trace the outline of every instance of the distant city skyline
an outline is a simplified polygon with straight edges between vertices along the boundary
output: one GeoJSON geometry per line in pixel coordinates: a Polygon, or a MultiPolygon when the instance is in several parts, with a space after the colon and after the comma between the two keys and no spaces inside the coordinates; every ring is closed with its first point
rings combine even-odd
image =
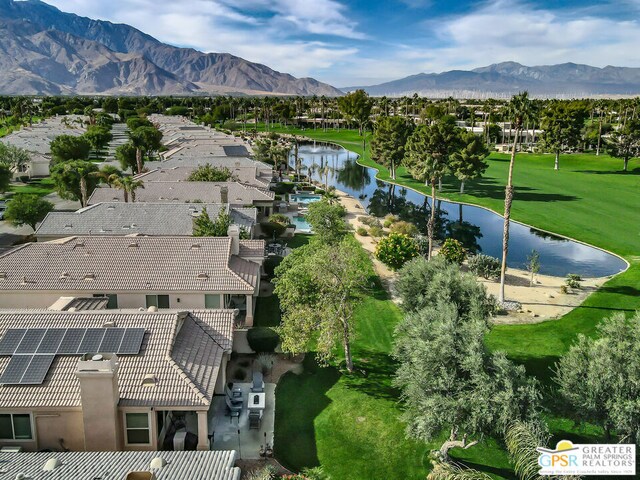
{"type": "Polygon", "coordinates": [[[443,2],[435,0],[183,0],[179,2],[164,0],[120,0],[113,2],[90,0],[45,0],[62,10],[93,18],[132,25],[164,42],[183,47],[190,47],[206,52],[227,52],[296,76],[310,76],[338,87],[375,84],[423,72],[431,73],[454,69],[469,69],[505,61],[515,61],[528,65],[554,64],[568,62],[583,63],[600,67],[608,65],[640,67],[636,51],[640,41],[640,0],[605,1],[547,0],[540,2],[508,2],[504,0],[443,2]]]}

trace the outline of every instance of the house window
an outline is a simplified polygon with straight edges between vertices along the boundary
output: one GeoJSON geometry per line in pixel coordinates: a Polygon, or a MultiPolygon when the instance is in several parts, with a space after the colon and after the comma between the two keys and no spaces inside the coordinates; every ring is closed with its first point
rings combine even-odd
{"type": "Polygon", "coordinates": [[[117,294],[94,294],[93,297],[96,298],[104,297],[108,298],[107,310],[108,309],[117,309],[118,307],[118,303],[117,294]]]}
{"type": "Polygon", "coordinates": [[[129,445],[150,445],[150,434],[149,415],[146,413],[125,413],[125,418],[126,440],[129,445]]]}
{"type": "Polygon", "coordinates": [[[0,439],[9,440],[32,440],[31,418],[30,414],[0,414],[0,439]]]}
{"type": "Polygon", "coordinates": [[[208,309],[216,309],[220,308],[220,295],[214,294],[205,294],[205,308],[208,309]]]}
{"type": "Polygon", "coordinates": [[[146,307],[148,308],[153,306],[159,309],[166,309],[170,308],[169,295],[146,295],[146,307]]]}

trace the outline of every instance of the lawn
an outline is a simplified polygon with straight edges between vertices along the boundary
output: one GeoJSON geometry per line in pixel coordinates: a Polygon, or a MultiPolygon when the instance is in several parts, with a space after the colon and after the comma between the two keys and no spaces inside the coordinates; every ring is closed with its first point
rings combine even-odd
{"type": "Polygon", "coordinates": [[[55,187],[53,181],[49,178],[43,178],[41,179],[36,179],[30,180],[27,184],[21,185],[11,185],[8,193],[11,195],[18,193],[33,194],[40,196],[43,196],[51,193],[55,191],[55,187]]]}
{"type": "MultiPolygon", "coordinates": [[[[486,339],[491,350],[503,350],[515,361],[521,363],[542,382],[550,410],[548,417],[549,427],[557,437],[596,441],[601,438],[601,431],[590,425],[577,425],[565,418],[550,394],[553,365],[575,340],[578,334],[594,335],[599,321],[617,311],[629,314],[640,308],[640,159],[630,161],[628,174],[621,172],[622,162],[606,155],[578,154],[560,156],[560,171],[553,171],[553,156],[541,154],[518,154],[514,177],[515,197],[512,212],[513,219],[607,249],[624,257],[632,265],[627,271],[611,279],[580,306],[559,320],[527,325],[496,325],[486,339]]],[[[388,307],[364,305],[358,315],[358,331],[361,335],[355,347],[358,368],[373,368],[377,373],[367,377],[369,389],[357,391],[368,399],[356,396],[357,382],[327,371],[312,369],[299,377],[287,376],[280,388],[279,398],[293,397],[298,389],[305,392],[303,405],[296,405],[298,420],[283,420],[285,408],[294,408],[293,399],[277,407],[282,413],[277,420],[277,438],[285,439],[296,435],[296,424],[309,440],[313,434],[316,442],[299,443],[295,441],[282,460],[292,466],[322,464],[328,472],[340,478],[423,478],[426,468],[424,454],[430,446],[420,448],[404,438],[401,425],[389,412],[399,410],[388,383],[393,367],[388,358],[390,333],[399,313],[389,301],[388,307]],[[376,411],[389,420],[377,422],[376,411]],[[375,425],[372,437],[368,424],[375,425]],[[358,424],[358,416],[367,419],[358,424]]],[[[483,179],[466,183],[464,195],[459,194],[459,181],[445,178],[441,197],[479,205],[501,212],[509,159],[509,155],[493,153],[488,160],[489,166],[483,179]]],[[[280,131],[337,143],[361,155],[360,163],[379,169],[378,179],[389,180],[388,172],[363,153],[362,139],[355,131],[343,130],[296,130],[283,127],[280,131]]],[[[509,466],[504,451],[490,441],[462,453],[469,464],[496,475],[513,476],[503,470],[509,466]]],[[[396,182],[427,194],[426,188],[399,168],[396,182]]]]}
{"type": "MultiPolygon", "coordinates": [[[[355,317],[357,336],[352,346],[357,373],[344,376],[336,366],[322,367],[317,365],[312,353],[306,355],[303,374],[299,375],[289,373],[282,378],[276,390],[275,452],[279,461],[293,470],[319,465],[333,478],[348,480],[381,479],[399,478],[406,479],[424,479],[430,466],[428,456],[429,450],[440,446],[441,440],[428,444],[406,439],[404,424],[399,419],[401,412],[397,391],[390,382],[396,367],[391,355],[393,329],[401,318],[401,311],[389,299],[385,290],[378,283],[375,288],[357,309],[355,317]]],[[[510,478],[508,457],[492,440],[464,452],[464,462],[494,474],[495,478],[510,478]]],[[[273,309],[273,303],[266,303],[266,308],[273,309]]]]}

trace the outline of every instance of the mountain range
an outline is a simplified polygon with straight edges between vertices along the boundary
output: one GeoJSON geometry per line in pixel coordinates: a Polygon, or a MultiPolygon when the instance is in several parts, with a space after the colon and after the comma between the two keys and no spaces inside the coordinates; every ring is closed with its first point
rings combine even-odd
{"type": "Polygon", "coordinates": [[[311,78],[298,78],[226,53],[203,53],[196,50],[168,45],[128,25],[90,19],[65,12],[38,0],[15,1],[11,0],[0,0],[0,94],[42,94],[49,95],[72,94],[155,95],[231,94],[235,93],[254,94],[317,95],[335,96],[343,94],[338,89],[311,78]]]}
{"type": "Polygon", "coordinates": [[[341,89],[346,92],[361,88],[371,95],[378,96],[410,96],[416,93],[423,96],[436,97],[459,97],[470,98],[507,97],[526,89],[531,95],[541,97],[586,97],[609,96],[636,96],[640,94],[640,68],[634,68],[607,66],[602,68],[572,63],[566,63],[555,65],[529,67],[515,62],[504,62],[468,71],[462,70],[455,70],[438,73],[422,73],[377,85],[360,87],[348,87],[341,89]]]}

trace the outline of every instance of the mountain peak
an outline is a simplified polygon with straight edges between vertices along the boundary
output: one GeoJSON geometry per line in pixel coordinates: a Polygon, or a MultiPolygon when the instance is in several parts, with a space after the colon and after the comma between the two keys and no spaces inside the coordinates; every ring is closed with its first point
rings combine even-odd
{"type": "Polygon", "coordinates": [[[165,44],[147,34],[128,25],[93,19],[64,12],[39,0],[14,1],[0,0],[0,17],[8,20],[3,27],[11,29],[12,35],[0,35],[0,94],[57,94],[60,90],[83,94],[100,93],[106,94],[173,95],[232,93],[337,96],[343,93],[329,85],[313,79],[300,79],[226,53],[205,53],[189,48],[180,48],[165,44]],[[60,32],[66,35],[41,37],[36,34],[46,31],[60,32]],[[19,76],[10,73],[19,69],[27,73],[19,76]]]}

